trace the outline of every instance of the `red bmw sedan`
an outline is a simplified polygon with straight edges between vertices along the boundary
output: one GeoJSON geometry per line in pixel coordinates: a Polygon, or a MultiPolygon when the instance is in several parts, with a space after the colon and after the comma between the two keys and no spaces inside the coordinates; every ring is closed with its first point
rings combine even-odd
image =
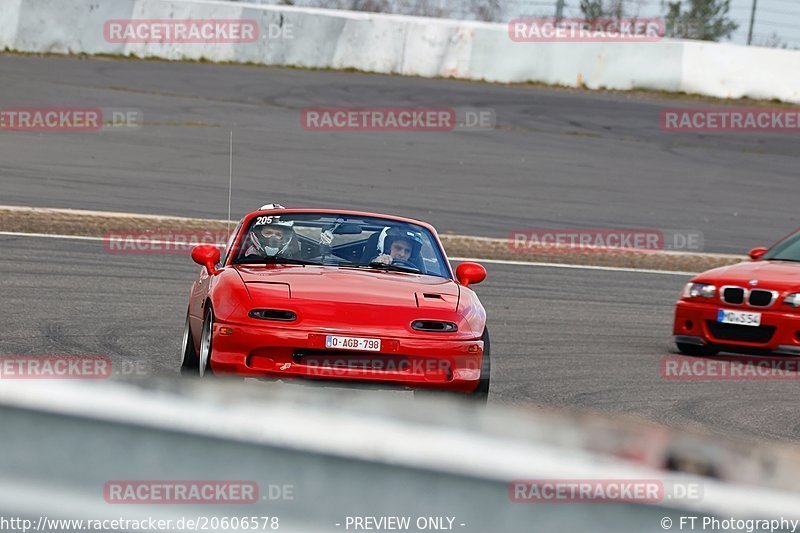
{"type": "Polygon", "coordinates": [[[749,254],[753,261],[714,269],[697,276],[686,286],[676,307],[673,333],[679,352],[692,355],[716,355],[719,351],[776,353],[790,355],[800,355],[800,232],[795,232],[768,249],[755,247],[749,254]]]}

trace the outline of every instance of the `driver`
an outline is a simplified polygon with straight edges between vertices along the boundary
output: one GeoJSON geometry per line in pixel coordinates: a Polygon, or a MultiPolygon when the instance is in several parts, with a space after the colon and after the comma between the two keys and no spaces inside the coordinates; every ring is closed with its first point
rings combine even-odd
{"type": "Polygon", "coordinates": [[[386,234],[383,246],[383,253],[374,258],[371,262],[376,262],[386,264],[398,264],[402,266],[404,263],[412,265],[416,268],[415,259],[419,257],[419,253],[422,247],[422,241],[414,232],[403,230],[399,228],[390,228],[386,234]]]}
{"type": "Polygon", "coordinates": [[[293,258],[298,259],[300,255],[300,245],[294,231],[294,221],[281,220],[279,216],[267,217],[266,223],[259,225],[253,225],[247,238],[246,244],[245,257],[264,257],[269,258],[276,257],[293,258]]]}

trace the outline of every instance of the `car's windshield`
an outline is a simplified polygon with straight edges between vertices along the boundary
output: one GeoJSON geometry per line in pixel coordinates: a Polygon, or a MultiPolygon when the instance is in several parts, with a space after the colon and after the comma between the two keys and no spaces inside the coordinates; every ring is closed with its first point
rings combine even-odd
{"type": "Polygon", "coordinates": [[[762,256],[763,260],[796,261],[800,262],[800,232],[797,232],[775,245],[762,256]]]}
{"type": "Polygon", "coordinates": [[[327,265],[354,268],[374,268],[432,275],[451,278],[441,249],[431,233],[422,226],[384,218],[322,213],[286,213],[278,215],[272,215],[266,214],[254,217],[242,231],[242,237],[234,253],[232,264],[248,264],[274,262],[327,265]]]}

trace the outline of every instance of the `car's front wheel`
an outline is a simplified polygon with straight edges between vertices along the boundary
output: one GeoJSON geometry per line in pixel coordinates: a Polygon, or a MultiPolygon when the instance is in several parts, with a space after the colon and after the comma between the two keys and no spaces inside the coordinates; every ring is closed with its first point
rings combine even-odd
{"type": "Polygon", "coordinates": [[[206,311],[203,323],[201,337],[199,358],[198,359],[198,369],[200,378],[214,375],[211,367],[212,341],[212,336],[214,320],[213,308],[209,305],[206,311]]]}
{"type": "Polygon", "coordinates": [[[715,346],[710,344],[704,345],[700,345],[681,343],[676,343],[677,348],[682,354],[694,356],[713,356],[719,353],[720,349],[715,346]]]}
{"type": "Polygon", "coordinates": [[[188,313],[187,313],[182,342],[182,353],[180,374],[184,376],[196,376],[198,371],[198,357],[191,331],[189,317],[188,313]]]}
{"type": "Polygon", "coordinates": [[[485,403],[488,401],[488,397],[490,384],[491,362],[490,355],[490,342],[488,329],[484,329],[482,337],[484,345],[479,383],[476,389],[470,394],[470,398],[481,403],[485,403]]]}

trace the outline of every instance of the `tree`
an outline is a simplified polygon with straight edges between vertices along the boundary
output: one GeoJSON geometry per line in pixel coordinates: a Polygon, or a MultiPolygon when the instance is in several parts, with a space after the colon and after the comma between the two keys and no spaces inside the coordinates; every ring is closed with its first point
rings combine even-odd
{"type": "Polygon", "coordinates": [[[773,32],[770,36],[760,41],[755,43],[757,47],[758,46],[771,48],[788,49],[797,49],[797,47],[792,47],[779,36],[777,32],[773,32]]]}
{"type": "Polygon", "coordinates": [[[730,0],[686,0],[689,5],[687,10],[683,11],[682,0],[668,2],[668,10],[665,18],[666,36],[668,37],[716,41],[729,37],[738,28],[738,24],[729,18],[730,0]]]}
{"type": "Polygon", "coordinates": [[[625,16],[625,9],[624,0],[609,0],[606,5],[603,0],[581,0],[580,5],[580,9],[585,19],[590,20],[594,20],[604,18],[611,18],[620,19],[625,16]]]}
{"type": "Polygon", "coordinates": [[[473,0],[473,4],[472,11],[475,13],[476,19],[489,22],[498,20],[501,12],[500,0],[473,0]]]}

